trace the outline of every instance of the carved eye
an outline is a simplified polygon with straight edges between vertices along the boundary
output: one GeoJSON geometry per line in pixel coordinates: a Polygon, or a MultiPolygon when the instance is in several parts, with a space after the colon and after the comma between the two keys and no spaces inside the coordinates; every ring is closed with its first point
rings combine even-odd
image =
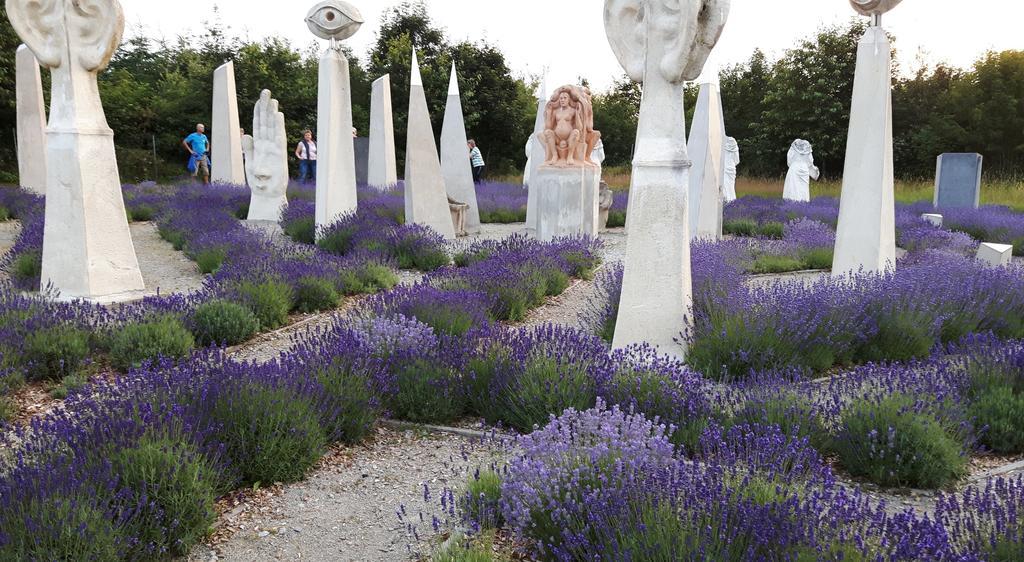
{"type": "Polygon", "coordinates": [[[326,0],[316,5],[311,9],[306,18],[307,25],[313,34],[322,39],[330,39],[343,40],[353,36],[364,22],[362,15],[354,6],[342,0],[326,0]]]}

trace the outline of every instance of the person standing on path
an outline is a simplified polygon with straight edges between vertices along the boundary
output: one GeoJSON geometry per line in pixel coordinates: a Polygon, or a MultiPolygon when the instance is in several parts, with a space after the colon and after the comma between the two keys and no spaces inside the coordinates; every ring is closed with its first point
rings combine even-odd
{"type": "Polygon", "coordinates": [[[208,138],[205,134],[205,125],[200,123],[196,125],[196,131],[188,136],[182,141],[182,145],[188,150],[191,156],[189,161],[188,168],[193,178],[197,178],[201,176],[203,184],[209,184],[210,174],[210,164],[208,158],[210,147],[210,142],[208,138]]]}
{"type": "Polygon", "coordinates": [[[474,183],[479,183],[482,181],[485,170],[485,163],[480,150],[477,146],[476,141],[471,138],[467,143],[470,150],[470,158],[474,183]]]}
{"type": "Polygon", "coordinates": [[[309,129],[303,132],[303,138],[296,147],[295,151],[295,155],[299,160],[299,178],[302,183],[309,183],[316,180],[317,150],[316,142],[313,139],[313,134],[309,129]]]}

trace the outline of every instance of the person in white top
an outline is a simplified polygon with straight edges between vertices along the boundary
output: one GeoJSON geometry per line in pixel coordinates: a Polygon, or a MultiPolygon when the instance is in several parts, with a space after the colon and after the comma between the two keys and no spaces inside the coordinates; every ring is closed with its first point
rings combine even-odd
{"type": "Polygon", "coordinates": [[[303,132],[303,138],[297,145],[295,151],[295,155],[299,160],[299,179],[304,183],[309,183],[315,180],[316,176],[317,154],[317,148],[316,143],[313,139],[313,134],[309,129],[303,132]]]}

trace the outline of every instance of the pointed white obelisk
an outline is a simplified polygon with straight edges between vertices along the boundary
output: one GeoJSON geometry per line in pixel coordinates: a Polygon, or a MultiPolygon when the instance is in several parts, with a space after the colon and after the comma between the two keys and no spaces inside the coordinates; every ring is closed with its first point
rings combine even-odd
{"type": "Polygon", "coordinates": [[[19,185],[27,190],[40,194],[46,194],[46,143],[45,139],[46,117],[39,64],[36,58],[28,46],[22,44],[16,51],[17,152],[19,172],[19,185]]]}
{"type": "Polygon", "coordinates": [[[441,138],[441,165],[447,193],[450,197],[469,206],[465,219],[465,231],[470,234],[480,233],[481,227],[476,192],[467,145],[467,139],[460,97],[456,67],[453,60],[446,109],[443,122],[441,138]]]}
{"type": "Polygon", "coordinates": [[[413,47],[410,83],[405,178],[405,222],[424,225],[432,228],[450,240],[455,239],[455,232],[437,148],[433,132],[415,48],[413,47]]]}
{"type": "Polygon", "coordinates": [[[524,184],[528,190],[527,214],[526,223],[528,232],[535,233],[537,229],[537,222],[539,194],[536,190],[530,189],[529,185],[532,178],[536,177],[537,170],[545,159],[545,148],[537,136],[545,130],[545,112],[547,101],[547,78],[545,74],[537,91],[537,98],[538,106],[533,133],[527,143],[526,148],[528,160],[524,172],[524,184]]]}
{"type": "Polygon", "coordinates": [[[211,181],[217,183],[227,183],[237,185],[245,185],[240,125],[233,62],[227,62],[214,71],[211,153],[212,160],[211,181]]]}
{"type": "Polygon", "coordinates": [[[713,83],[706,83],[701,85],[687,146],[687,150],[693,164],[690,170],[689,218],[691,238],[718,240],[722,235],[722,216],[723,208],[722,183],[723,166],[722,151],[725,140],[725,133],[720,92],[718,86],[713,83]]]}
{"type": "Polygon", "coordinates": [[[390,75],[384,75],[373,82],[372,87],[371,101],[368,170],[368,184],[373,187],[384,188],[394,186],[398,181],[397,172],[395,140],[392,105],[391,84],[390,75]]]}
{"type": "Polygon", "coordinates": [[[352,131],[352,109],[349,64],[338,43],[332,42],[320,59],[318,95],[316,196],[315,205],[315,220],[317,232],[334,222],[341,216],[357,210],[357,199],[355,153],[352,131]]]}
{"type": "Polygon", "coordinates": [[[891,90],[891,47],[885,31],[880,25],[872,25],[859,42],[844,174],[833,267],[833,275],[843,275],[859,271],[876,272],[894,268],[896,260],[893,148],[891,90]]]}

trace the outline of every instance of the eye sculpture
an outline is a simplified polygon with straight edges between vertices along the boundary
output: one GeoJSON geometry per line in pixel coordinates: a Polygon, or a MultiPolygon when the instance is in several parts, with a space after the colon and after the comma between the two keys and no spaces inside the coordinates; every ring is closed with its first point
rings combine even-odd
{"type": "Polygon", "coordinates": [[[342,0],[326,0],[316,5],[311,9],[306,18],[307,25],[312,33],[321,39],[336,40],[344,40],[354,35],[365,21],[357,8],[342,0]]]}
{"type": "Polygon", "coordinates": [[[884,14],[889,11],[903,0],[850,0],[852,7],[859,13],[866,16],[872,16],[884,14]]]}

